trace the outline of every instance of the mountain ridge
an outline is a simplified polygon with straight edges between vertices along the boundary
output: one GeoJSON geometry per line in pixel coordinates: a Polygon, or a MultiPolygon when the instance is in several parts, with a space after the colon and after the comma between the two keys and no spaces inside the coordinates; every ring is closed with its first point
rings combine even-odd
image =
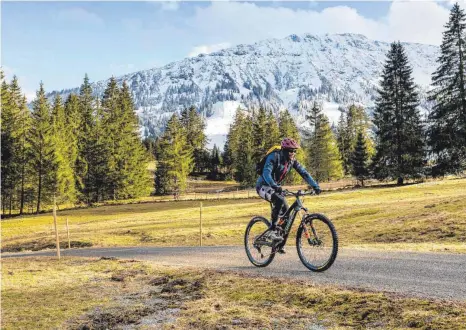
{"type": "MultiPolygon", "coordinates": [[[[354,103],[363,105],[370,113],[374,104],[379,78],[391,43],[369,39],[363,35],[350,33],[317,35],[306,33],[300,35],[292,34],[284,38],[265,39],[252,44],[241,44],[208,54],[201,54],[162,66],[114,77],[120,86],[125,79],[130,87],[140,121],[142,136],[157,135],[162,132],[164,124],[173,113],[193,105],[207,118],[207,135],[218,145],[223,143],[237,106],[248,108],[262,106],[272,109],[276,113],[286,108],[290,111],[300,127],[305,128],[303,124],[304,113],[315,99],[322,103],[325,112],[334,123],[340,114],[339,108],[354,103]]],[[[436,61],[439,55],[439,46],[403,42],[421,98],[421,108],[426,112],[429,107],[425,97],[430,85],[430,76],[436,68],[436,61]]],[[[95,95],[102,96],[108,81],[108,79],[91,83],[95,95]]],[[[57,93],[65,97],[68,93],[80,91],[78,87],[71,89],[51,92],[50,97],[57,93]]]]}

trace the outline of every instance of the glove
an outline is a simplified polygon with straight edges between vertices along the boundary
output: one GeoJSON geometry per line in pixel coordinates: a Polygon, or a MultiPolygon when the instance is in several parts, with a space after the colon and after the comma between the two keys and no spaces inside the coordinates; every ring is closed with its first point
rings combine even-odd
{"type": "Polygon", "coordinates": [[[274,191],[279,194],[281,194],[283,192],[283,188],[280,186],[278,186],[274,188],[274,191]]]}
{"type": "Polygon", "coordinates": [[[315,186],[317,187],[311,187],[314,191],[316,195],[319,195],[321,192],[321,190],[319,186],[315,186]]]}

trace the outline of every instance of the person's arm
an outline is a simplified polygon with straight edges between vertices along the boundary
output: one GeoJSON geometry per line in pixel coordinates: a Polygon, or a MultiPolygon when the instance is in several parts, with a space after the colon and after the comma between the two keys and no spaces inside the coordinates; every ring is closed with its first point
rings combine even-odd
{"type": "Polygon", "coordinates": [[[300,163],[296,160],[295,159],[293,166],[293,167],[309,185],[315,189],[320,189],[319,185],[318,185],[312,177],[300,163]]]}
{"type": "Polygon", "coordinates": [[[262,175],[265,182],[274,189],[278,187],[279,186],[274,180],[272,175],[274,166],[275,158],[276,157],[275,152],[273,152],[267,156],[264,166],[263,173],[262,175]]]}

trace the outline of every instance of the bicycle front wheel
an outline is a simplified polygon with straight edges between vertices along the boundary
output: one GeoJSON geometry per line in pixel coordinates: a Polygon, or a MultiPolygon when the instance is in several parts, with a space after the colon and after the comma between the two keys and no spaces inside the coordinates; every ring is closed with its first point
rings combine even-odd
{"type": "Polygon", "coordinates": [[[270,264],[273,260],[275,256],[272,245],[269,241],[266,236],[270,227],[271,227],[271,223],[263,217],[257,216],[252,218],[247,227],[245,232],[244,241],[246,252],[248,258],[252,264],[258,267],[264,267],[270,264]]]}
{"type": "Polygon", "coordinates": [[[300,259],[304,266],[315,272],[321,272],[327,270],[334,262],[336,258],[338,250],[338,238],[336,230],[333,224],[328,218],[321,214],[311,214],[304,217],[300,226],[297,232],[296,243],[297,251],[300,259]]]}

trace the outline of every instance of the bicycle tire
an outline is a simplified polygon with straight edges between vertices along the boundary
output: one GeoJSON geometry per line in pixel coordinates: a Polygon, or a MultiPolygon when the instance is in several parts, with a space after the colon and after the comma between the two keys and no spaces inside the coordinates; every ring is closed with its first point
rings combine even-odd
{"type": "Polygon", "coordinates": [[[303,219],[302,222],[298,229],[296,239],[296,246],[299,258],[305,267],[314,272],[322,272],[328,269],[333,264],[336,259],[338,252],[338,235],[334,225],[327,217],[322,214],[316,214],[318,213],[306,215],[303,219]],[[317,266],[307,261],[303,254],[301,242],[302,236],[304,230],[303,225],[309,222],[311,222],[314,220],[318,220],[323,222],[329,229],[332,235],[332,249],[329,258],[321,265],[317,266]]]}
{"type": "Polygon", "coordinates": [[[273,260],[275,256],[275,254],[273,250],[273,248],[271,253],[268,257],[264,262],[258,262],[252,255],[249,249],[248,240],[251,229],[257,222],[261,222],[267,225],[268,229],[269,228],[271,227],[271,223],[265,218],[261,216],[256,216],[251,219],[246,228],[245,234],[244,237],[244,244],[247,256],[249,260],[254,266],[259,267],[265,267],[269,265],[273,260]]]}

